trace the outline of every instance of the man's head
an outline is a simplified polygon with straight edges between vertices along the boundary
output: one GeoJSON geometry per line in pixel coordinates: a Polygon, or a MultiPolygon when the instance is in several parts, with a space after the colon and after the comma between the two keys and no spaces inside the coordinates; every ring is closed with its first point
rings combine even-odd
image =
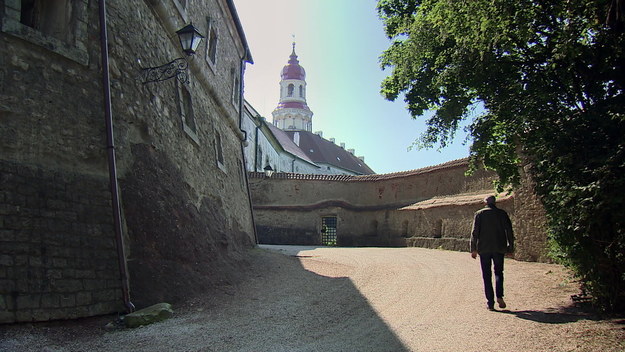
{"type": "Polygon", "coordinates": [[[496,201],[496,199],[493,195],[489,196],[484,199],[484,203],[487,205],[495,205],[496,201]]]}

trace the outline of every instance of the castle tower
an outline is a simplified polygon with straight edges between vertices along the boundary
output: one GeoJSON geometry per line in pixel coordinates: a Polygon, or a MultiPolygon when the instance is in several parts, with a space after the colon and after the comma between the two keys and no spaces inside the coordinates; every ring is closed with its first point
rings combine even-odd
{"type": "Polygon", "coordinates": [[[312,132],[312,112],[306,104],[306,90],[305,71],[303,67],[299,65],[298,57],[295,52],[295,43],[293,43],[293,50],[287,65],[284,66],[281,72],[280,91],[280,98],[278,106],[272,113],[274,125],[283,130],[298,130],[312,132]]]}

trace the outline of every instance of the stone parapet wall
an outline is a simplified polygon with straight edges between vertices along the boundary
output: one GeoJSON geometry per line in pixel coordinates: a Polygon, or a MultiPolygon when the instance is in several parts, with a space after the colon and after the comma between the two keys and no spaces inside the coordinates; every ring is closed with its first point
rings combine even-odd
{"type": "MultiPolygon", "coordinates": [[[[250,183],[260,243],[285,244],[308,244],[316,238],[316,246],[321,244],[321,217],[328,216],[337,216],[337,244],[343,246],[414,246],[464,251],[469,251],[469,241],[474,213],[483,207],[483,198],[494,193],[492,183],[496,174],[481,170],[470,176],[464,175],[468,165],[468,160],[459,160],[422,169],[386,175],[344,176],[278,174],[269,178],[260,173],[251,173],[250,183]]],[[[545,217],[540,203],[531,191],[531,183],[524,177],[525,182],[515,193],[498,195],[498,206],[510,214],[517,240],[515,258],[522,260],[547,261],[546,246],[545,217]]]]}
{"type": "Polygon", "coordinates": [[[107,178],[74,174],[60,170],[54,170],[33,165],[28,166],[12,162],[0,161],[0,322],[27,321],[74,318],[86,316],[104,314],[123,309],[120,287],[121,283],[113,233],[112,213],[107,178]]]}

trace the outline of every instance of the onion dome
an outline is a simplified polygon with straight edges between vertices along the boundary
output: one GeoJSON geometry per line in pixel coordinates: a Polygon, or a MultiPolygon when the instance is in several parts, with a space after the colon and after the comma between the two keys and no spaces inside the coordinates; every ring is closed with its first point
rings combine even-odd
{"type": "Polygon", "coordinates": [[[305,71],[303,67],[299,65],[298,57],[295,52],[295,43],[293,43],[293,50],[291,54],[287,65],[284,66],[281,73],[281,80],[288,80],[292,79],[297,80],[305,80],[305,71]]]}

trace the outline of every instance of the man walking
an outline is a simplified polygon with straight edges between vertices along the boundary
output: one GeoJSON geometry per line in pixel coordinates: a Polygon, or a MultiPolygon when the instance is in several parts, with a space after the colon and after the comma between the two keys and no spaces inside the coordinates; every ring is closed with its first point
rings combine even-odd
{"type": "Polygon", "coordinates": [[[496,207],[496,200],[494,196],[490,196],[484,199],[486,207],[480,210],[475,213],[470,242],[471,257],[475,259],[479,253],[485,293],[487,301],[487,306],[489,310],[494,310],[495,294],[500,308],[505,308],[506,304],[504,300],[504,277],[503,273],[504,267],[504,255],[507,253],[512,253],[514,249],[514,238],[511,221],[507,213],[503,210],[496,207]],[[491,262],[494,267],[495,279],[495,292],[493,292],[492,279],[491,262]]]}

